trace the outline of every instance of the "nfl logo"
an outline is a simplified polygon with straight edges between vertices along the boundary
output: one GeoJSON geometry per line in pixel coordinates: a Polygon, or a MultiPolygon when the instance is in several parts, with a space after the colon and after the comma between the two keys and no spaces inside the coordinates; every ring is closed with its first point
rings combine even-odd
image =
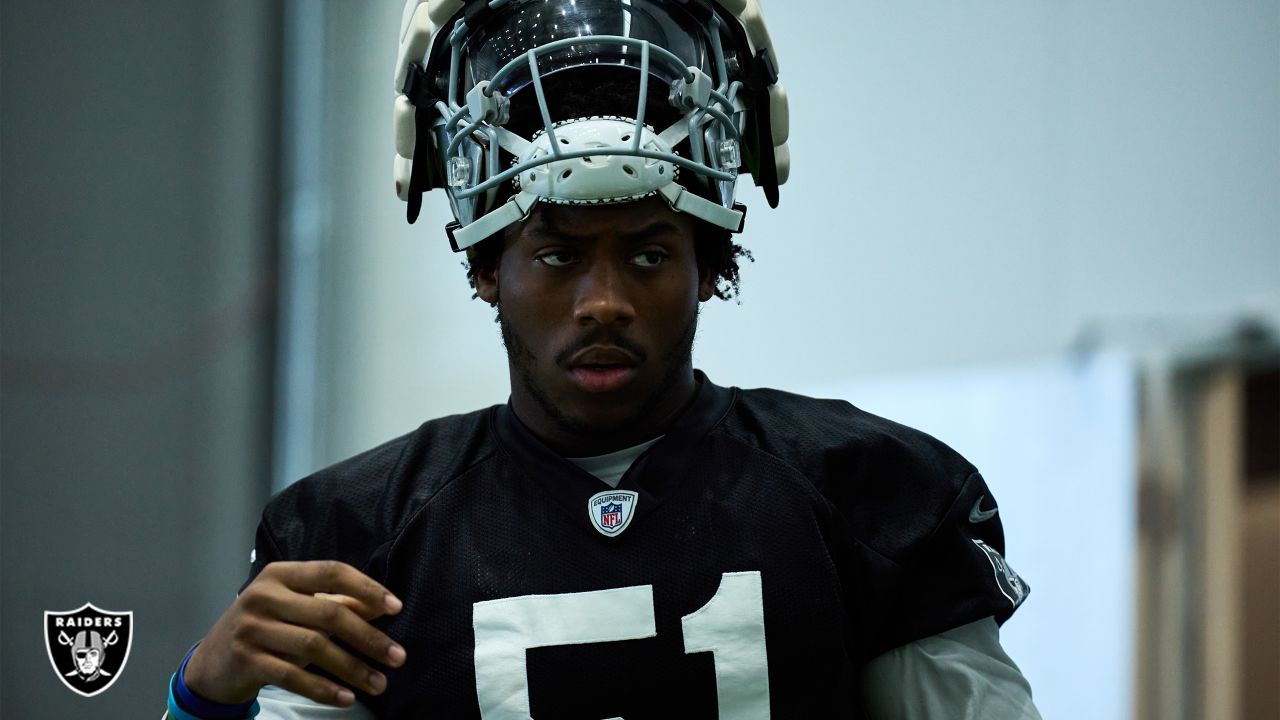
{"type": "Polygon", "coordinates": [[[638,492],[622,490],[608,490],[592,496],[588,503],[588,514],[593,527],[602,534],[608,537],[617,536],[627,528],[634,514],[634,510],[638,497],[638,492]]]}
{"type": "Polygon", "coordinates": [[[621,504],[615,503],[606,505],[601,508],[602,515],[601,520],[601,525],[606,528],[612,528],[621,524],[621,504]]]}

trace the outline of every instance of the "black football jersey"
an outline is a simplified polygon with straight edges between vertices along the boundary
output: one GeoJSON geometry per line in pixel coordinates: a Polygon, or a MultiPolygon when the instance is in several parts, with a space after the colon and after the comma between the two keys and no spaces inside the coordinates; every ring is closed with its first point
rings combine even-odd
{"type": "Polygon", "coordinates": [[[277,495],[263,512],[250,579],[273,560],[335,559],[349,563],[385,585],[405,603],[400,613],[373,622],[408,651],[405,666],[388,670],[388,689],[378,697],[357,692],[358,699],[383,718],[768,718],[859,717],[858,669],[882,651],[986,617],[1005,621],[1025,596],[1028,588],[1005,563],[1001,523],[983,477],[957,453],[925,434],[860,411],[844,401],[820,400],[769,389],[747,390],[715,386],[700,371],[698,394],[664,437],[638,457],[615,490],[542,445],[505,404],[428,422],[413,432],[303,479],[277,495]]]}

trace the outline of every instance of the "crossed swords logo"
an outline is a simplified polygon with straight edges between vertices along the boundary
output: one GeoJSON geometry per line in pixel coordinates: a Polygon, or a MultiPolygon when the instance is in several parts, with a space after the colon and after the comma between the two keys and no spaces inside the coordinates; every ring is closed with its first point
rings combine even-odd
{"type": "Polygon", "coordinates": [[[133,613],[106,611],[87,603],[76,610],[60,612],[45,611],[45,641],[47,653],[56,675],[67,688],[85,697],[92,697],[105,691],[118,680],[126,665],[132,644],[133,626],[133,613]]]}

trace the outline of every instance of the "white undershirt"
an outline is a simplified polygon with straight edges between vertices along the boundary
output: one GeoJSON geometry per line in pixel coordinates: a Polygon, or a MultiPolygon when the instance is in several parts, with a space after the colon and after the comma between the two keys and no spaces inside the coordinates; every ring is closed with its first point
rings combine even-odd
{"type": "Polygon", "coordinates": [[[637,445],[610,453],[596,456],[577,458],[565,458],[595,476],[612,488],[617,488],[622,477],[638,456],[663,437],[659,436],[637,445]]]}

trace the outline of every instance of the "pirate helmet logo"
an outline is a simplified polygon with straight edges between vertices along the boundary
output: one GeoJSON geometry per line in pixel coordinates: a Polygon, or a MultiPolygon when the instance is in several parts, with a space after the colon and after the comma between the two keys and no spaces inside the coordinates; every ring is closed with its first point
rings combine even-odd
{"type": "Polygon", "coordinates": [[[92,697],[106,690],[116,681],[127,663],[132,637],[132,611],[116,612],[102,610],[88,603],[78,609],[61,612],[46,611],[44,628],[47,652],[55,673],[70,690],[86,697],[92,697]]]}

